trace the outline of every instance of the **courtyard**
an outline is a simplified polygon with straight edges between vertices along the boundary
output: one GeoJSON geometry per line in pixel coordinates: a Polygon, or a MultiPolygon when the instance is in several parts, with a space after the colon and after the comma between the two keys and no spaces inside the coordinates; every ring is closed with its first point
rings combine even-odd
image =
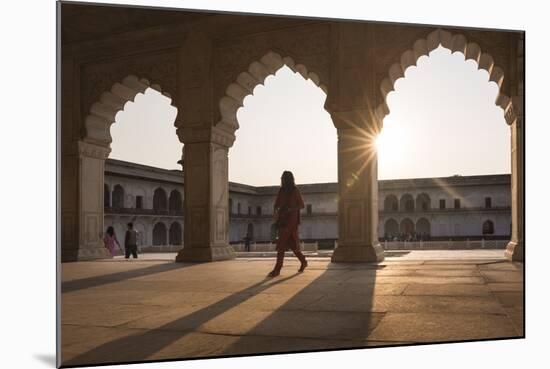
{"type": "Polygon", "coordinates": [[[502,250],[470,250],[466,251],[404,251],[387,253],[385,261],[377,263],[334,263],[323,253],[309,254],[309,266],[304,273],[297,273],[298,261],[287,257],[280,277],[266,278],[275,260],[268,254],[238,254],[238,259],[207,263],[173,263],[174,254],[143,254],[136,260],[115,259],[66,263],[62,267],[61,355],[64,366],[102,363],[191,358],[381,346],[421,343],[523,337],[523,263],[506,261],[502,250]]]}

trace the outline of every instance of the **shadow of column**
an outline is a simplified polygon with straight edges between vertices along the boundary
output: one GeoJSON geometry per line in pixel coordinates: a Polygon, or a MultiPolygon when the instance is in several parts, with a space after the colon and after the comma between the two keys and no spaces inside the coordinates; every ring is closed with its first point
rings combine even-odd
{"type": "Polygon", "coordinates": [[[186,267],[190,267],[197,264],[178,264],[170,262],[132,270],[97,276],[62,282],[61,287],[61,293],[66,293],[70,292],[117,282],[124,280],[145,276],[153,274],[165,272],[186,267]]]}
{"type": "MultiPolygon", "coordinates": [[[[250,355],[266,353],[287,353],[321,351],[339,349],[362,348],[368,345],[366,339],[384,315],[382,312],[373,312],[374,290],[378,265],[374,264],[329,264],[328,268],[283,304],[271,310],[271,314],[224,351],[224,355],[250,355]],[[307,294],[321,296],[318,298],[307,298],[307,294]]],[[[308,270],[302,276],[308,279],[308,270]]],[[[309,270],[310,274],[317,271],[309,270]]],[[[296,279],[287,283],[294,283],[296,279]]]]}
{"type": "Polygon", "coordinates": [[[194,331],[200,326],[265,290],[294,278],[296,274],[275,281],[266,278],[251,286],[227,297],[209,306],[159,327],[137,334],[113,340],[81,354],[62,364],[65,367],[93,364],[113,364],[143,362],[152,355],[168,345],[194,331]],[[174,329],[182,325],[187,325],[191,328],[186,331],[178,331],[174,329]],[[166,330],[175,333],[167,334],[166,330]],[[267,280],[272,283],[266,284],[267,280]]]}

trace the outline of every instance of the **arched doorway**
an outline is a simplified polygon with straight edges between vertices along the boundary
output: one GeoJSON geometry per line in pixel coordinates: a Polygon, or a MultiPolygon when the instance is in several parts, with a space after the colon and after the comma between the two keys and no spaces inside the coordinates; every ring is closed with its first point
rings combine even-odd
{"type": "Polygon", "coordinates": [[[398,209],[398,201],[396,196],[392,194],[391,195],[387,195],[384,200],[384,210],[387,211],[397,211],[398,209]]]}
{"type": "Polygon", "coordinates": [[[494,233],[494,225],[493,221],[489,220],[487,220],[483,222],[482,229],[482,234],[485,235],[493,235],[494,233]]]}
{"type": "Polygon", "coordinates": [[[384,225],[384,235],[386,239],[393,240],[393,238],[398,236],[399,234],[399,226],[396,220],[391,218],[387,220],[386,221],[384,225]]]}
{"type": "Polygon", "coordinates": [[[414,223],[411,219],[407,218],[405,218],[401,221],[400,226],[400,231],[404,238],[407,239],[412,238],[413,235],[415,231],[415,227],[414,223]]]}
{"type": "Polygon", "coordinates": [[[248,223],[247,227],[246,236],[247,237],[251,239],[255,238],[254,237],[254,227],[253,223],[248,223]]]}
{"type": "Polygon", "coordinates": [[[118,184],[114,186],[114,187],[112,195],[112,207],[117,209],[121,209],[125,207],[125,200],[124,202],[125,193],[124,188],[119,184],[118,184]]]}
{"type": "Polygon", "coordinates": [[[416,227],[416,232],[419,238],[423,240],[427,240],[430,237],[431,233],[431,225],[427,218],[421,218],[417,220],[416,227]]]}
{"type": "Polygon", "coordinates": [[[523,217],[522,213],[523,205],[523,167],[524,163],[523,136],[524,132],[522,127],[523,111],[523,46],[523,37],[515,38],[518,53],[517,58],[511,63],[505,59],[500,58],[509,73],[506,77],[509,84],[505,88],[504,70],[496,64],[492,56],[483,52],[479,44],[468,41],[464,35],[451,33],[442,29],[436,29],[424,39],[417,39],[412,48],[403,52],[397,62],[388,69],[388,77],[382,80],[380,87],[383,99],[376,109],[377,116],[380,122],[390,113],[387,98],[390,93],[395,90],[397,80],[405,76],[406,68],[417,64],[419,58],[427,55],[440,46],[451,51],[451,53],[459,52],[465,56],[465,60],[473,60],[479,69],[487,70],[489,77],[489,81],[496,83],[498,89],[495,100],[496,105],[502,109],[505,121],[510,127],[511,156],[512,220],[512,234],[505,255],[508,259],[523,261],[523,217]]]}
{"type": "Polygon", "coordinates": [[[181,193],[177,190],[172,190],[170,194],[169,201],[169,210],[172,212],[181,211],[182,209],[182,200],[181,193]]]}
{"type": "Polygon", "coordinates": [[[154,225],[153,232],[153,245],[155,246],[166,245],[167,243],[167,230],[165,224],[161,222],[159,222],[154,225]]]}
{"type": "MultiPolygon", "coordinates": [[[[153,90],[167,97],[167,104],[175,109],[169,96],[156,82],[160,82],[171,87],[170,91],[175,91],[173,84],[175,73],[168,71],[162,76],[155,73],[154,81],[132,75],[124,76],[125,67],[129,72],[137,65],[128,65],[118,69],[115,73],[102,72],[100,81],[91,82],[92,77],[84,71],[85,68],[75,67],[74,71],[63,76],[73,76],[83,82],[76,88],[70,88],[70,81],[66,91],[62,93],[64,101],[69,101],[66,106],[79,106],[79,115],[84,114],[84,119],[68,119],[67,110],[63,109],[62,127],[65,131],[68,127],[77,134],[62,137],[63,145],[71,145],[71,151],[62,153],[63,166],[69,165],[72,170],[62,170],[63,182],[72,181],[70,192],[78,194],[75,200],[69,199],[67,190],[62,191],[62,197],[70,207],[62,211],[63,215],[62,227],[65,235],[62,240],[62,261],[71,261],[110,257],[103,245],[101,233],[104,229],[105,184],[105,161],[116,146],[118,139],[111,145],[115,131],[111,132],[111,127],[117,120],[117,114],[141,99],[142,96],[153,90]]],[[[133,203],[126,203],[122,195],[122,201],[111,198],[110,207],[133,207],[133,203]]],[[[173,120],[170,125],[173,131],[173,137],[176,137],[173,120]]],[[[143,150],[144,144],[139,146],[146,155],[148,150],[143,150]]],[[[102,65],[110,67],[111,60],[102,65]]],[[[150,70],[143,70],[147,75],[150,70]]],[[[115,192],[113,187],[111,193],[115,192]]]]}
{"type": "Polygon", "coordinates": [[[174,222],[170,225],[169,234],[169,244],[172,245],[181,245],[182,243],[182,231],[181,224],[178,222],[174,222]]]}
{"type": "Polygon", "coordinates": [[[417,196],[416,201],[416,209],[419,211],[427,211],[431,209],[431,200],[428,194],[424,193],[422,193],[417,196]]]}
{"type": "Polygon", "coordinates": [[[414,200],[411,194],[405,194],[401,196],[400,203],[400,211],[407,212],[413,212],[415,209],[415,205],[414,200]]]}
{"type": "MultiPolygon", "coordinates": [[[[188,145],[185,139],[195,133],[193,127],[183,127],[184,146],[186,163],[203,163],[193,168],[189,165],[184,165],[186,184],[185,199],[194,199],[195,204],[186,209],[186,214],[194,213],[186,218],[184,248],[175,260],[182,261],[216,260],[233,257],[233,250],[227,247],[228,239],[228,151],[235,141],[235,132],[239,127],[237,112],[243,105],[244,98],[251,94],[256,86],[263,83],[267,77],[274,74],[285,65],[317,85],[326,93],[329,88],[322,83],[331,79],[323,79],[314,71],[309,71],[305,65],[296,63],[291,57],[284,57],[270,50],[261,58],[244,67],[234,82],[220,88],[221,98],[214,103],[219,104],[219,121],[209,129],[211,140],[205,143],[195,143],[188,145]],[[209,193],[205,197],[203,189],[207,179],[211,184],[209,193]],[[198,171],[209,174],[208,179],[197,177],[198,171]],[[193,230],[204,230],[201,236],[193,236],[193,230]],[[203,247],[205,242],[212,246],[208,248],[203,247]],[[199,211],[199,206],[205,210],[199,211]],[[202,244],[197,241],[203,240],[202,244]]],[[[377,191],[376,170],[376,153],[374,147],[374,133],[369,131],[367,121],[355,116],[350,120],[347,116],[350,111],[330,115],[337,130],[338,189],[339,193],[338,212],[338,247],[332,256],[332,261],[383,261],[383,249],[379,244],[376,226],[378,217],[378,208],[371,199],[377,191]]],[[[300,146],[295,150],[303,150],[300,146]]]]}
{"type": "Polygon", "coordinates": [[[153,196],[153,209],[157,211],[164,211],[168,210],[167,207],[167,198],[166,191],[160,187],[155,189],[153,196]]]}

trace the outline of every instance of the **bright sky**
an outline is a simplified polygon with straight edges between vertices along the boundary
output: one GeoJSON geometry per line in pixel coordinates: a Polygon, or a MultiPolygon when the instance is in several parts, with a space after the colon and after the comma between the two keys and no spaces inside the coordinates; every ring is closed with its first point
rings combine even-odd
{"type": "MultiPolygon", "coordinates": [[[[384,127],[378,140],[379,162],[379,179],[386,179],[505,173],[510,173],[510,131],[504,120],[502,109],[494,104],[497,91],[496,83],[488,83],[488,72],[478,69],[474,61],[464,61],[464,55],[459,53],[451,54],[449,50],[440,47],[432,52],[429,57],[421,57],[416,65],[407,69],[404,77],[396,82],[396,90],[388,95],[388,104],[391,111],[384,121],[384,127]]],[[[236,133],[237,138],[229,153],[229,177],[231,181],[254,185],[277,185],[283,170],[293,170],[297,183],[337,182],[336,131],[328,114],[323,107],[326,96],[322,90],[284,66],[273,76],[268,77],[263,85],[257,86],[253,94],[247,97],[237,115],[240,126],[236,133]]],[[[136,97],[135,102],[126,104],[124,111],[119,113],[111,129],[113,140],[110,157],[169,169],[180,168],[176,163],[181,157],[181,146],[175,134],[174,120],[177,112],[170,104],[170,100],[150,89],[136,97]]]]}
{"type": "Polygon", "coordinates": [[[111,127],[112,140],[110,158],[133,162],[168,169],[182,169],[177,161],[181,159],[183,146],[177,137],[174,123],[177,113],[177,109],[171,105],[171,100],[155,90],[148,88],[144,94],[138,94],[133,102],[127,102],[123,110],[117,113],[115,122],[111,127]]]}

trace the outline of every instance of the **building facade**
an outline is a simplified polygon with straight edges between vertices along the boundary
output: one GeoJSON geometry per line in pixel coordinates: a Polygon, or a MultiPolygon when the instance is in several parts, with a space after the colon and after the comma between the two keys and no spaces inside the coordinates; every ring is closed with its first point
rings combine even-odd
{"type": "Polygon", "coordinates": [[[166,170],[138,164],[110,159],[106,161],[104,191],[105,227],[113,226],[119,240],[122,245],[127,223],[132,222],[139,235],[138,244],[141,251],[165,248],[179,250],[183,244],[183,179],[182,172],[177,170],[166,170]]]}
{"type": "MultiPolygon", "coordinates": [[[[428,178],[379,181],[379,212],[378,235],[381,240],[405,240],[409,241],[503,239],[509,238],[511,227],[511,212],[510,175],[484,175],[480,176],[456,176],[444,178],[428,178]]],[[[105,173],[105,227],[112,225],[121,240],[128,222],[133,222],[140,235],[139,244],[141,250],[163,250],[176,251],[182,248],[184,227],[183,197],[184,189],[183,172],[179,170],[168,170],[116,160],[107,159],[105,173]]],[[[274,236],[272,213],[273,205],[279,186],[253,186],[231,182],[229,186],[229,243],[241,243],[247,236],[254,242],[270,242],[274,236]]],[[[306,241],[318,241],[321,247],[332,247],[338,239],[338,193],[337,182],[299,185],[305,204],[301,215],[300,238],[306,241]]]]}

